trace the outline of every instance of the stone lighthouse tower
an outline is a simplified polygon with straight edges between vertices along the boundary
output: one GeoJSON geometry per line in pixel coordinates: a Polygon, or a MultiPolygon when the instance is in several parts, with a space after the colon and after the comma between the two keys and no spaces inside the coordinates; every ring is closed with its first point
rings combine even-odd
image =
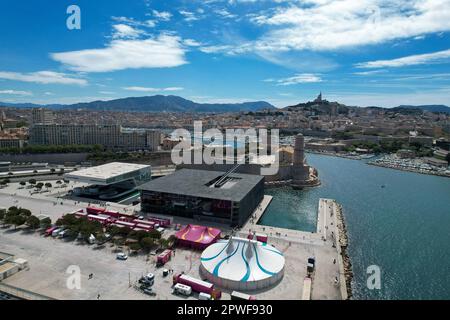
{"type": "Polygon", "coordinates": [[[294,167],[295,166],[303,166],[305,162],[304,155],[304,138],[302,134],[298,134],[296,137],[295,142],[293,162],[294,167]]]}
{"type": "Polygon", "coordinates": [[[317,176],[317,170],[307,165],[305,160],[304,151],[305,142],[304,144],[304,138],[302,134],[298,134],[295,139],[294,151],[292,169],[292,181],[291,186],[295,189],[301,189],[305,187],[318,185],[320,183],[317,176]]]}

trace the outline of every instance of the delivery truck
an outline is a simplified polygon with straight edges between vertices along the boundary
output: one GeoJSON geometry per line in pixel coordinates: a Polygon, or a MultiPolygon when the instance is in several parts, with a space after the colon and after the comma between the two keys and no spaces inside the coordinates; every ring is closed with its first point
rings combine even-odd
{"type": "Polygon", "coordinates": [[[159,267],[160,267],[166,264],[171,258],[172,254],[172,250],[168,249],[165,250],[157,256],[157,261],[156,266],[159,267]]]}
{"type": "Polygon", "coordinates": [[[191,287],[193,291],[198,292],[198,293],[203,292],[209,294],[210,294],[213,299],[220,299],[221,295],[221,291],[216,289],[215,289],[213,284],[208,282],[191,277],[185,274],[177,274],[179,275],[174,275],[173,280],[174,285],[180,283],[191,287]]]}

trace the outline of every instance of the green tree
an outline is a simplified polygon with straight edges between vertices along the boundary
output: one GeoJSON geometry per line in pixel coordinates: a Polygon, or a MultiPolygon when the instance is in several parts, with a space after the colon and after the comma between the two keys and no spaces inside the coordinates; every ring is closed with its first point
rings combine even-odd
{"type": "Polygon", "coordinates": [[[28,127],[28,123],[24,120],[21,120],[16,123],[16,128],[28,127]]]}
{"type": "Polygon", "coordinates": [[[58,225],[62,225],[67,227],[80,224],[82,220],[77,218],[75,215],[76,214],[65,214],[64,216],[57,220],[56,224],[58,225]]]}
{"type": "Polygon", "coordinates": [[[117,226],[113,225],[109,225],[106,229],[107,233],[108,233],[113,237],[119,234],[121,230],[121,228],[117,226]]]}
{"type": "Polygon", "coordinates": [[[47,189],[52,187],[52,184],[48,182],[44,184],[46,185],[45,186],[47,189]]]}
{"type": "Polygon", "coordinates": [[[20,183],[18,183],[22,186],[25,186],[26,184],[26,182],[24,181],[20,181],[20,183]]]}
{"type": "Polygon", "coordinates": [[[107,238],[103,232],[97,232],[95,235],[97,243],[98,244],[104,244],[107,240],[107,238]]]}
{"type": "Polygon", "coordinates": [[[6,210],[4,209],[0,209],[0,220],[3,220],[4,219],[6,214],[6,210]]]}
{"type": "Polygon", "coordinates": [[[450,153],[448,153],[445,158],[449,165],[450,165],[450,153]]]}
{"type": "Polygon", "coordinates": [[[128,236],[129,237],[133,239],[135,239],[139,241],[143,238],[146,237],[148,237],[148,232],[143,230],[134,231],[134,230],[130,232],[128,236]]]}
{"type": "Polygon", "coordinates": [[[163,249],[169,248],[168,247],[169,243],[167,239],[161,238],[157,240],[160,248],[163,249]]]}
{"type": "Polygon", "coordinates": [[[134,242],[130,244],[129,245],[130,250],[137,252],[138,251],[141,249],[141,245],[137,242],[134,242]]]}
{"type": "Polygon", "coordinates": [[[147,250],[145,251],[150,251],[155,245],[155,240],[149,237],[145,237],[140,240],[140,243],[143,249],[147,250]]]}
{"type": "Polygon", "coordinates": [[[40,221],[40,226],[45,229],[50,227],[52,223],[51,219],[48,217],[45,218],[40,221]]]}
{"type": "Polygon", "coordinates": [[[31,229],[35,229],[39,228],[40,224],[40,223],[39,219],[35,216],[31,215],[26,220],[26,225],[30,227],[31,229]]]}
{"type": "Polygon", "coordinates": [[[29,184],[34,185],[38,182],[34,179],[29,179],[28,182],[29,184]]]}
{"type": "Polygon", "coordinates": [[[161,233],[156,230],[152,229],[154,230],[150,230],[148,233],[148,236],[153,239],[160,239],[161,237],[161,233]]]}
{"type": "Polygon", "coordinates": [[[12,217],[11,221],[12,223],[15,227],[16,229],[19,226],[23,225],[26,221],[28,219],[24,216],[20,215],[16,215],[12,217]]]}
{"type": "Polygon", "coordinates": [[[21,215],[28,217],[32,215],[32,212],[30,210],[23,208],[19,208],[18,210],[18,214],[21,215]]]}

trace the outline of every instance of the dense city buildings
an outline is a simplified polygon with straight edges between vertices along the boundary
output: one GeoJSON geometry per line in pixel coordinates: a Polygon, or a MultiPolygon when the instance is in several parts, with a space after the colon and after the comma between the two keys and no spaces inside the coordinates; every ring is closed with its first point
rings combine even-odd
{"type": "Polygon", "coordinates": [[[135,129],[124,128],[119,125],[88,125],[78,124],[68,125],[52,124],[50,125],[38,124],[32,126],[30,130],[30,138],[29,143],[32,145],[101,145],[108,149],[129,150],[142,150],[157,151],[160,144],[161,135],[159,131],[155,130],[135,129]]]}
{"type": "Polygon", "coordinates": [[[32,111],[32,124],[35,125],[41,124],[42,125],[48,125],[55,124],[55,116],[52,110],[51,110],[44,108],[33,108],[32,111]]]}

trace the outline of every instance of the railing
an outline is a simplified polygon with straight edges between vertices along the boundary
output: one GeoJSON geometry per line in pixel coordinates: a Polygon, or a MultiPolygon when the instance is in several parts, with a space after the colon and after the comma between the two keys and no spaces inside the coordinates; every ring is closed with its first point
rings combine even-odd
{"type": "Polygon", "coordinates": [[[0,282],[0,292],[3,292],[17,298],[25,300],[56,300],[56,299],[24,289],[16,287],[3,283],[0,282]]]}

